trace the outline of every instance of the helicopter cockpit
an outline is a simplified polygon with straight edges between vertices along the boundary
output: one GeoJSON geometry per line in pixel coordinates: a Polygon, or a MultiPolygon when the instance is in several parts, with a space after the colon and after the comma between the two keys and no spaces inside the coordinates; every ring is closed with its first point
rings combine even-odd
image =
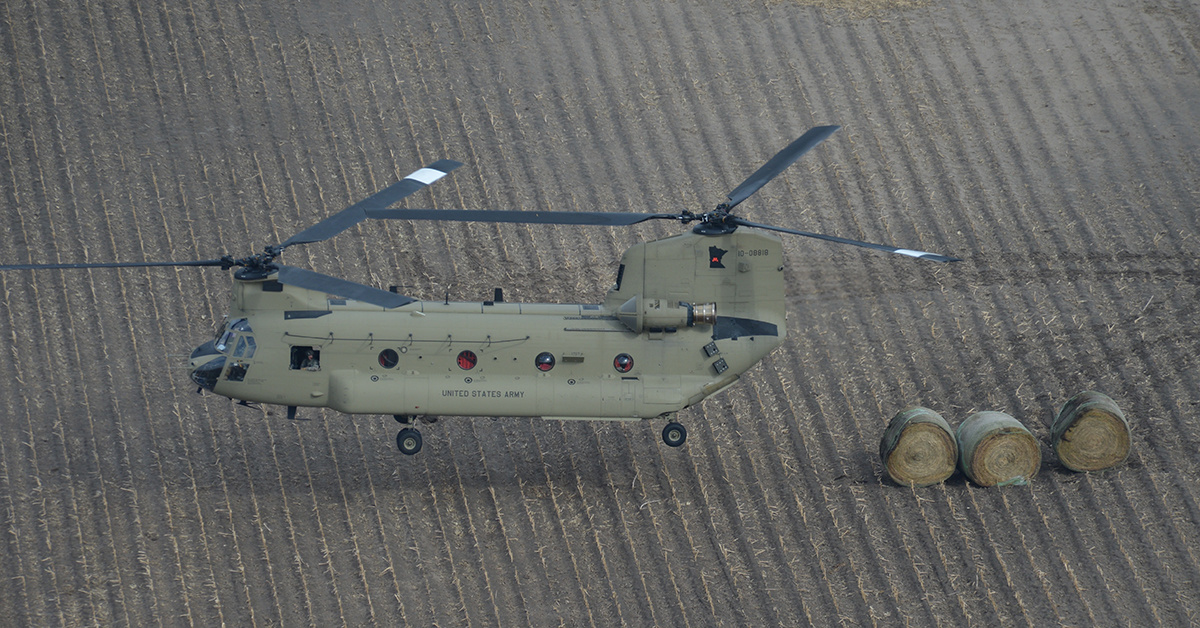
{"type": "Polygon", "coordinates": [[[191,379],[203,389],[213,390],[223,372],[229,381],[243,381],[257,347],[250,325],[246,318],[239,318],[219,329],[217,337],[195,349],[190,356],[192,370],[191,379]],[[225,364],[230,364],[227,372],[225,364]]]}

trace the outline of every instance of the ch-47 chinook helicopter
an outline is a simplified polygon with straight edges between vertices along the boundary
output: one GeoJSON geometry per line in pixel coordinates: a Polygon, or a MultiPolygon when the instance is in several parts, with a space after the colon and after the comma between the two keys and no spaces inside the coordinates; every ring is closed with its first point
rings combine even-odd
{"type": "Polygon", "coordinates": [[[825,126],[811,129],[772,158],[728,195],[726,201],[707,213],[614,213],[478,210],[388,209],[391,205],[439,179],[462,164],[442,159],[278,244],[250,257],[171,262],[4,265],[0,270],[180,266],[215,266],[234,271],[230,313],[215,337],[190,353],[190,377],[198,387],[232,399],[285,406],[290,420],[300,407],[325,407],[349,414],[390,414],[406,426],[396,435],[399,451],[411,455],[422,449],[421,433],[410,425],[414,417],[430,423],[439,415],[542,417],[549,419],[636,420],[672,417],[661,433],[666,445],[682,446],[688,433],[673,414],[726,388],[783,342],[786,332],[782,241],[771,232],[782,232],[942,262],[959,261],[953,257],[749,222],[731,213],[734,208],[841,127],[825,126]],[[601,304],[508,303],[498,288],[491,302],[424,301],[276,262],[289,246],[324,241],[368,218],[619,226],[659,219],[694,225],[690,232],[634,245],[623,254],[614,283],[601,304]]]}

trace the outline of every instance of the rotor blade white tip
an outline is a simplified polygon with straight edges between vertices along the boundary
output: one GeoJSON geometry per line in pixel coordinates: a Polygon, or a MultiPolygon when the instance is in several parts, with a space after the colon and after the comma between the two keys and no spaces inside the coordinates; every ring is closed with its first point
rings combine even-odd
{"type": "Polygon", "coordinates": [[[404,178],[417,181],[423,184],[428,185],[445,176],[446,172],[431,168],[421,168],[404,178]]]}
{"type": "Polygon", "coordinates": [[[920,258],[929,255],[935,255],[931,253],[913,250],[903,249],[897,249],[892,252],[899,254],[908,256],[916,258],[920,258]]]}

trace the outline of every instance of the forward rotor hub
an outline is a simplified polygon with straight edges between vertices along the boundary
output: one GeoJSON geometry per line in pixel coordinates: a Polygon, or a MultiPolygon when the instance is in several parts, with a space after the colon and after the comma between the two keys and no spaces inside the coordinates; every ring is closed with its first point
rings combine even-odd
{"type": "Polygon", "coordinates": [[[226,270],[233,267],[242,267],[235,274],[235,278],[243,280],[250,280],[261,279],[279,270],[278,266],[273,263],[276,258],[284,249],[284,245],[272,245],[264,248],[263,252],[245,258],[237,259],[227,255],[222,258],[222,267],[226,270]]]}

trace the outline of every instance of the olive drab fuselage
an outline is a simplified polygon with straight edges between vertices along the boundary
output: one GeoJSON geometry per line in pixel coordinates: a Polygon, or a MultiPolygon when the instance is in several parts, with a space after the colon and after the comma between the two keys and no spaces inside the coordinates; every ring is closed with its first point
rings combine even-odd
{"type": "Polygon", "coordinates": [[[390,309],[277,282],[272,276],[234,280],[232,306],[224,330],[192,354],[192,380],[213,392],[236,400],[302,407],[326,407],[349,414],[504,416],[593,419],[649,419],[681,410],[723,389],[782,343],[786,333],[781,239],[767,232],[745,228],[719,235],[684,234],[635,245],[623,255],[615,284],[600,305],[523,303],[418,301],[390,309]]]}

